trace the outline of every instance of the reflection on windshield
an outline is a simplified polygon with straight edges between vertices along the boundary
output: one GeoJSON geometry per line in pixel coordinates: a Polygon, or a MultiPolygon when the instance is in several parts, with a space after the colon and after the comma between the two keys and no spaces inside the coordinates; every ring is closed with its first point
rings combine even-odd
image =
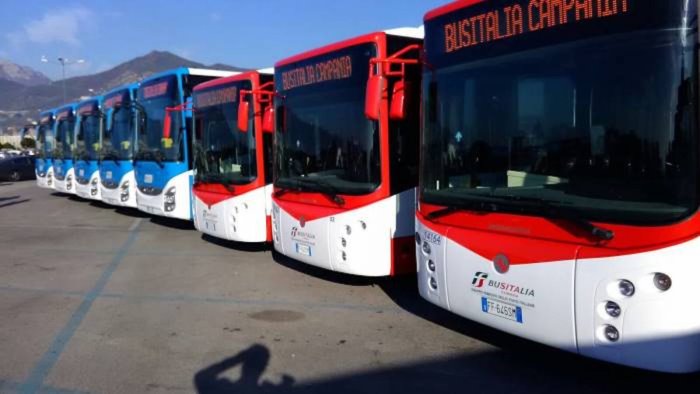
{"type": "Polygon", "coordinates": [[[109,110],[107,116],[109,120],[110,129],[105,130],[103,141],[102,159],[115,160],[129,160],[133,159],[135,147],[134,145],[135,137],[134,128],[136,124],[134,120],[134,113],[127,105],[123,105],[117,108],[109,110]]]}
{"type": "MultiPolygon", "coordinates": [[[[233,102],[227,102],[222,104],[214,105],[201,108],[197,107],[195,114],[195,159],[196,181],[207,183],[242,184],[253,182],[257,175],[257,170],[255,134],[252,124],[254,120],[251,109],[248,132],[239,131],[237,125],[237,104],[233,102]]],[[[195,104],[198,99],[195,95],[195,104]]]]}
{"type": "Polygon", "coordinates": [[[100,135],[102,124],[102,119],[100,115],[95,114],[93,115],[82,115],[80,118],[80,129],[77,141],[77,151],[76,155],[78,159],[81,159],[95,161],[98,159],[100,148],[100,135]]]}
{"type": "Polygon", "coordinates": [[[37,132],[37,151],[41,158],[51,158],[54,147],[53,136],[53,122],[45,124],[41,124],[37,132]]]}
{"type": "Polygon", "coordinates": [[[175,75],[164,79],[160,79],[146,85],[139,86],[139,103],[145,113],[141,114],[145,119],[138,132],[138,149],[137,158],[150,160],[179,161],[183,160],[181,148],[181,132],[184,127],[182,123],[182,113],[178,111],[171,112],[171,128],[169,137],[163,135],[163,125],[167,107],[173,107],[179,104],[177,89],[177,80],[175,75]]]}
{"type": "Polygon", "coordinates": [[[59,120],[58,122],[56,134],[56,142],[55,157],[61,159],[72,159],[73,152],[75,141],[75,135],[74,131],[75,127],[75,117],[71,117],[73,116],[59,120]]]}
{"type": "Polygon", "coordinates": [[[574,43],[552,49],[534,50],[441,71],[432,78],[433,86],[424,90],[438,92],[428,96],[423,150],[422,193],[425,201],[448,205],[480,197],[519,196],[541,199],[583,212],[588,218],[619,222],[660,222],[678,219],[694,211],[697,205],[697,134],[693,93],[697,84],[695,48],[681,46],[678,31],[664,33],[638,33],[601,40],[574,43]]]}

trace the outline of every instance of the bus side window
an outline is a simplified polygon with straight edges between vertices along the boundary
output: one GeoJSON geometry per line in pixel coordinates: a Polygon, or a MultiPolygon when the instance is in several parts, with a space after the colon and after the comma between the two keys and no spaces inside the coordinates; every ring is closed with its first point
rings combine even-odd
{"type": "Polygon", "coordinates": [[[263,157],[264,165],[265,183],[267,184],[273,182],[273,168],[272,164],[273,160],[273,133],[263,133],[263,157]]]}
{"type": "MultiPolygon", "coordinates": [[[[404,120],[398,121],[390,121],[389,132],[390,166],[390,186],[391,194],[395,194],[417,186],[418,174],[418,162],[420,146],[419,142],[420,138],[419,130],[420,126],[420,102],[417,92],[414,97],[411,97],[411,100],[406,102],[406,115],[404,120]]],[[[416,86],[420,86],[419,76],[409,75],[417,78],[411,82],[416,86]]]]}

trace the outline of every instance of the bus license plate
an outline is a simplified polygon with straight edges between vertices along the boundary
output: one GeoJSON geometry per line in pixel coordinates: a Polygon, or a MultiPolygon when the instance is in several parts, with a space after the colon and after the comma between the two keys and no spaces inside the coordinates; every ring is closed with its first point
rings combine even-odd
{"type": "Polygon", "coordinates": [[[520,323],[523,323],[523,317],[522,308],[518,306],[515,306],[498,301],[492,300],[485,297],[481,297],[482,310],[483,312],[500,317],[513,321],[520,323]]]}
{"type": "Polygon", "coordinates": [[[311,257],[311,247],[307,245],[297,243],[296,246],[296,251],[299,255],[300,254],[311,257]]]}

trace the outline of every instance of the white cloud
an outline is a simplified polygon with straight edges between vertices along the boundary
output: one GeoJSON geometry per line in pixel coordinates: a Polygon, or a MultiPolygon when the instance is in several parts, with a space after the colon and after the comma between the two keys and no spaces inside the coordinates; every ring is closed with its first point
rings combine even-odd
{"type": "Polygon", "coordinates": [[[81,46],[80,33],[88,26],[92,25],[94,13],[86,8],[80,7],[75,7],[53,12],[48,12],[38,19],[30,21],[23,26],[21,30],[5,34],[10,43],[16,46],[29,42],[41,44],[62,43],[74,46],[81,46]]]}

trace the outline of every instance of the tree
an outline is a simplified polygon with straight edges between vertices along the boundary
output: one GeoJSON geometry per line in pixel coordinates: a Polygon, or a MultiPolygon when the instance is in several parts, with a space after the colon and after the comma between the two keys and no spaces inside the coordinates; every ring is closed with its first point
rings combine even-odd
{"type": "Polygon", "coordinates": [[[22,139],[20,143],[21,147],[26,149],[31,148],[36,148],[36,141],[34,138],[28,137],[26,137],[22,139]]]}

